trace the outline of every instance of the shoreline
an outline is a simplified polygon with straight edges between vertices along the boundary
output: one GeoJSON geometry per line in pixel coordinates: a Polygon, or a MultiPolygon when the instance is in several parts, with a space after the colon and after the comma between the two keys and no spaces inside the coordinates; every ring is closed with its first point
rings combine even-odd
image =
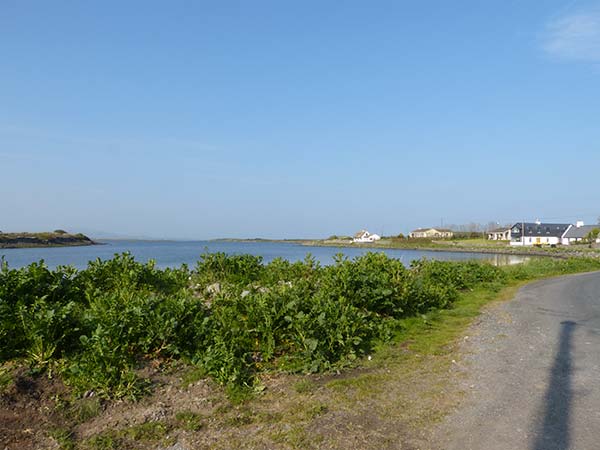
{"type": "Polygon", "coordinates": [[[425,251],[436,252],[459,253],[497,254],[521,256],[541,256],[559,258],[567,258],[574,255],[567,255],[563,253],[557,254],[553,254],[543,251],[513,251],[509,248],[491,249],[493,248],[452,247],[442,248],[438,247],[416,246],[397,246],[381,245],[359,244],[347,244],[307,243],[303,243],[304,246],[325,247],[352,248],[372,248],[379,249],[402,250],[425,251]]]}
{"type": "Polygon", "coordinates": [[[98,245],[106,245],[106,243],[96,242],[92,242],[90,243],[82,243],[60,244],[20,244],[8,245],[0,244],[0,250],[9,249],[16,249],[39,248],[53,248],[76,247],[82,247],[98,245]]]}
{"type": "Polygon", "coordinates": [[[261,243],[280,243],[295,244],[308,247],[360,248],[367,249],[371,248],[376,249],[426,251],[436,252],[459,253],[493,254],[523,256],[545,257],[565,259],[572,257],[585,257],[600,258],[600,249],[592,249],[557,247],[558,248],[540,249],[533,247],[527,247],[527,251],[519,247],[512,247],[508,246],[498,247],[470,246],[463,245],[456,243],[443,244],[432,241],[432,245],[406,245],[395,242],[384,241],[383,243],[351,243],[344,241],[333,241],[302,239],[263,239],[259,238],[249,239],[239,239],[232,238],[228,239],[216,239],[213,241],[230,242],[261,243]]]}

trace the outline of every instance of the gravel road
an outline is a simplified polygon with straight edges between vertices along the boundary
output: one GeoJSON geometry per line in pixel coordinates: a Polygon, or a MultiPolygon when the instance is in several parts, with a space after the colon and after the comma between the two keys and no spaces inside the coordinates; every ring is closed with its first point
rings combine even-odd
{"type": "Polygon", "coordinates": [[[461,387],[465,394],[457,409],[450,414],[435,433],[435,448],[451,450],[564,450],[568,449],[589,450],[600,449],[600,272],[551,279],[531,284],[521,289],[513,300],[491,308],[483,314],[464,339],[464,356],[457,364],[458,371],[463,373],[461,387]]]}

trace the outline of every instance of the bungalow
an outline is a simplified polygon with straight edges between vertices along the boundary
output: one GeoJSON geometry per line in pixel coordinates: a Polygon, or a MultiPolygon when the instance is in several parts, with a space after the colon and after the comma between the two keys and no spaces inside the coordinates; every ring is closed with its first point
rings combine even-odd
{"type": "Polygon", "coordinates": [[[499,228],[490,230],[487,232],[487,236],[488,240],[492,240],[509,241],[511,240],[511,228],[509,227],[505,227],[503,228],[499,228]]]}
{"type": "MultiPolygon", "coordinates": [[[[572,243],[583,241],[587,238],[590,233],[596,229],[600,229],[600,225],[584,225],[583,221],[578,221],[575,225],[571,225],[567,230],[562,237],[561,243],[564,245],[568,245],[572,243]]],[[[595,241],[596,243],[600,243],[600,236],[595,241]]]]}
{"type": "Polygon", "coordinates": [[[452,230],[441,228],[420,228],[412,231],[409,235],[410,238],[452,238],[454,234],[452,230]]]}
{"type": "Polygon", "coordinates": [[[563,234],[572,226],[570,224],[552,223],[543,223],[537,221],[533,223],[523,222],[514,224],[511,228],[511,238],[510,245],[515,246],[550,245],[556,245],[562,243],[563,234]],[[522,231],[524,226],[524,233],[522,231]]]}
{"type": "Polygon", "coordinates": [[[371,233],[365,230],[361,230],[354,235],[352,242],[355,243],[367,243],[376,241],[381,239],[380,235],[375,234],[371,234],[371,233]]]}

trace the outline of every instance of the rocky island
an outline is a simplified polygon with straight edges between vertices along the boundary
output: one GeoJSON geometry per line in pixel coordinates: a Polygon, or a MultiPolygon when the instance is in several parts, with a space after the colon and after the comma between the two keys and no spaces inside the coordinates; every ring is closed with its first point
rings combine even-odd
{"type": "Polygon", "coordinates": [[[56,230],[52,232],[46,232],[30,233],[26,232],[18,233],[4,233],[0,231],[0,248],[19,248],[42,247],[86,246],[97,244],[88,237],[81,233],[75,234],[71,234],[63,230],[56,230]]]}

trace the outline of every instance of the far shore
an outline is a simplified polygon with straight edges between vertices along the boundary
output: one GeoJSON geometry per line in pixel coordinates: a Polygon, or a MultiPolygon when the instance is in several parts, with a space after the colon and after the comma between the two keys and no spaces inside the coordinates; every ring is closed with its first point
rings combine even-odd
{"type": "Polygon", "coordinates": [[[0,249],[25,248],[41,248],[64,247],[83,246],[100,245],[100,243],[94,241],[85,235],[81,234],[71,234],[60,230],[52,232],[44,232],[30,233],[26,232],[18,233],[0,233],[0,249]]]}
{"type": "Polygon", "coordinates": [[[580,257],[600,257],[600,248],[589,248],[583,245],[559,246],[554,248],[546,247],[512,247],[508,244],[495,241],[486,241],[479,239],[447,240],[420,240],[387,238],[371,243],[354,243],[347,239],[274,239],[252,238],[247,239],[223,238],[214,241],[227,242],[254,242],[291,243],[305,246],[320,247],[391,249],[417,250],[437,252],[448,252],[494,254],[503,254],[521,256],[535,256],[559,258],[580,257]]]}

